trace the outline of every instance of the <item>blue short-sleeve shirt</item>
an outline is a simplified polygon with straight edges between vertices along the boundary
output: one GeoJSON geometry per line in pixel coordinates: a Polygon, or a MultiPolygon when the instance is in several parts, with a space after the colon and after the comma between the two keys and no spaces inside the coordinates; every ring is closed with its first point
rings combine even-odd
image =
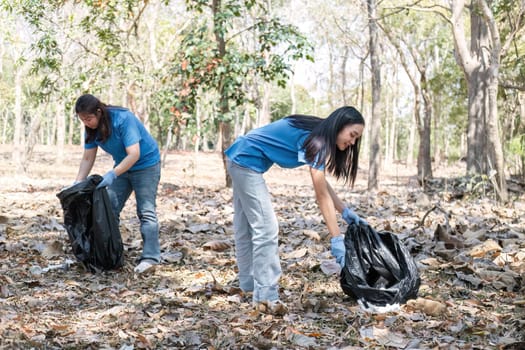
{"type": "Polygon", "coordinates": [[[313,167],[323,170],[325,164],[317,164],[306,162],[303,144],[311,131],[294,127],[289,120],[285,118],[252,130],[245,135],[238,137],[235,141],[225,152],[226,156],[237,165],[248,168],[260,173],[266,172],[274,163],[284,168],[293,168],[308,164],[313,167]]]}
{"type": "Polygon", "coordinates": [[[160,152],[157,143],[138,118],[132,112],[127,109],[119,107],[108,107],[111,123],[111,136],[103,143],[97,140],[93,142],[84,144],[85,149],[91,149],[97,147],[101,148],[112,156],[116,166],[127,156],[126,147],[139,143],[140,151],[140,158],[129,170],[131,171],[143,169],[154,165],[160,162],[160,152]]]}

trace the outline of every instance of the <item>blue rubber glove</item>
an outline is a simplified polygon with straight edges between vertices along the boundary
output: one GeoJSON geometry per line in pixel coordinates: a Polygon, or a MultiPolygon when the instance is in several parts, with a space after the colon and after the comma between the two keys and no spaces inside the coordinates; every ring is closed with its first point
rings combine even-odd
{"type": "Polygon", "coordinates": [[[334,237],[331,238],[331,254],[336,258],[336,262],[342,267],[344,267],[345,263],[345,255],[346,251],[344,243],[344,238],[343,234],[338,236],[334,237]]]}
{"type": "Polygon", "coordinates": [[[346,207],[345,207],[342,214],[343,219],[349,224],[354,223],[357,225],[368,225],[368,223],[363,219],[358,216],[355,212],[350,209],[346,207]]]}
{"type": "Polygon", "coordinates": [[[117,177],[116,173],[115,173],[114,169],[113,169],[109,171],[103,176],[103,180],[100,182],[96,188],[98,189],[103,187],[110,186],[117,177]]]}
{"type": "Polygon", "coordinates": [[[347,207],[345,207],[342,213],[342,218],[349,224],[354,223],[357,225],[359,225],[360,221],[363,221],[356,213],[347,207]]]}

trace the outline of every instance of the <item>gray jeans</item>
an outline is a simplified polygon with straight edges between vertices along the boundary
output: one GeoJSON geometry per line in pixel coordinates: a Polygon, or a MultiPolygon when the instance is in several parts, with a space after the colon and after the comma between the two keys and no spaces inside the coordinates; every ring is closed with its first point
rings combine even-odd
{"type": "Polygon", "coordinates": [[[240,166],[228,160],[227,168],[233,182],[233,195],[234,215],[233,219],[236,257],[239,274],[240,288],[245,291],[253,291],[253,302],[274,301],[279,299],[279,287],[278,282],[282,272],[279,258],[278,239],[278,233],[279,229],[277,219],[272,206],[271,197],[262,174],[240,166]]]}
{"type": "Polygon", "coordinates": [[[120,214],[127,200],[133,191],[135,192],[136,203],[137,207],[136,211],[140,222],[140,230],[143,241],[143,251],[140,259],[149,259],[159,263],[161,259],[159,237],[159,225],[156,212],[156,200],[157,190],[160,179],[161,168],[159,163],[155,165],[144,169],[133,171],[128,171],[118,177],[108,189],[108,193],[112,203],[113,208],[118,219],[120,220],[120,214]]]}

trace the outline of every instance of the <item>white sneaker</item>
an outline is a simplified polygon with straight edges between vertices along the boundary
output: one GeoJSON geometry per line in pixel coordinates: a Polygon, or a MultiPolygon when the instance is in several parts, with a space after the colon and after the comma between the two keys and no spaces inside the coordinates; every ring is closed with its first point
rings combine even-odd
{"type": "Polygon", "coordinates": [[[153,271],[156,264],[153,262],[149,260],[143,260],[134,268],[134,272],[138,274],[141,274],[147,271],[153,271]]]}

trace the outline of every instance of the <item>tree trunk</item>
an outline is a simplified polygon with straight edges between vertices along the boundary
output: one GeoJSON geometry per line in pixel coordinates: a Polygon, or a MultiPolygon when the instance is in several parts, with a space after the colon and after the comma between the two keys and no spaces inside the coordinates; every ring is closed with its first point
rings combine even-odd
{"type": "Polygon", "coordinates": [[[4,41],[0,41],[0,76],[3,76],[3,62],[5,55],[6,51],[4,41]]]}
{"type": "MultiPolygon", "coordinates": [[[[520,118],[521,122],[520,124],[525,127],[525,92],[521,93],[522,92],[518,93],[518,103],[520,107],[520,118]]],[[[517,168],[518,168],[520,174],[522,179],[525,180],[525,152],[520,153],[522,154],[515,156],[519,158],[517,162],[518,164],[517,168]],[[521,168],[520,166],[521,163],[521,168]]],[[[521,135],[522,140],[521,141],[523,146],[525,143],[525,135],[521,135]]]]}
{"type": "MultiPolygon", "coordinates": [[[[70,147],[73,143],[73,137],[75,130],[75,117],[71,118],[71,114],[69,112],[66,117],[66,122],[69,118],[67,137],[67,143],[70,147]]],[[[74,107],[71,108],[71,109],[74,114],[74,107]]]]}
{"type": "Polygon", "coordinates": [[[296,114],[297,108],[297,102],[295,86],[295,76],[294,69],[291,74],[290,81],[290,91],[291,107],[290,114],[296,114]]]}
{"type": "MultiPolygon", "coordinates": [[[[219,107],[220,119],[219,123],[220,143],[220,147],[224,168],[226,170],[226,165],[227,159],[224,152],[232,143],[231,126],[231,122],[228,117],[230,111],[228,97],[224,88],[224,83],[219,83],[219,107]]],[[[218,52],[218,58],[222,60],[226,52],[226,42],[223,34],[216,22],[218,13],[221,7],[221,0],[213,0],[212,7],[214,18],[214,31],[218,52]]],[[[227,171],[225,172],[225,182],[227,187],[232,187],[232,181],[227,171]]]]}
{"type": "Polygon", "coordinates": [[[442,161],[444,156],[442,146],[442,144],[445,150],[448,137],[444,137],[445,134],[440,126],[441,124],[440,122],[441,118],[440,103],[433,103],[434,108],[433,121],[433,127],[432,129],[434,142],[433,145],[432,155],[433,153],[434,163],[435,167],[439,167],[442,161]]]}
{"type": "Polygon", "coordinates": [[[38,143],[38,135],[40,128],[41,124],[41,120],[38,115],[34,115],[31,119],[31,123],[29,131],[28,136],[25,143],[23,161],[23,166],[24,170],[27,170],[30,161],[32,157],[35,145],[38,143]]]}
{"type": "Polygon", "coordinates": [[[486,137],[485,132],[486,128],[484,110],[484,94],[483,81],[480,70],[475,70],[467,76],[468,102],[467,140],[467,154],[466,158],[467,166],[467,173],[486,173],[487,167],[486,149],[486,137]]]}
{"type": "Polygon", "coordinates": [[[335,93],[334,62],[334,58],[333,49],[332,45],[328,44],[328,89],[327,87],[328,93],[328,101],[329,109],[332,110],[336,109],[336,104],[335,102],[336,98],[335,93]]]}
{"type": "Polygon", "coordinates": [[[22,67],[19,67],[15,74],[15,95],[14,114],[15,118],[13,140],[13,151],[12,158],[16,168],[16,173],[20,174],[25,172],[23,164],[24,136],[24,127],[22,111],[22,67]]]}
{"type": "Polygon", "coordinates": [[[56,109],[56,140],[57,152],[56,161],[55,161],[57,165],[61,165],[63,163],[64,157],[65,138],[66,130],[66,115],[64,105],[59,99],[58,101],[55,101],[56,109]]]}
{"type": "Polygon", "coordinates": [[[379,58],[378,30],[376,12],[376,0],[367,0],[367,6],[369,18],[369,44],[372,78],[372,110],[370,126],[370,144],[369,165],[368,190],[377,189],[378,185],[378,176],[380,164],[380,123],[383,112],[381,101],[381,65],[379,58]]]}
{"type": "Polygon", "coordinates": [[[505,174],[505,164],[503,154],[503,148],[500,136],[497,103],[497,94],[500,58],[502,47],[496,21],[486,0],[475,0],[470,7],[470,45],[467,45],[464,27],[463,12],[465,5],[464,0],[451,1],[453,36],[457,54],[455,58],[465,74],[468,90],[468,119],[467,142],[467,172],[474,172],[486,174],[492,181],[500,201],[508,201],[508,195],[505,174]]]}
{"type": "Polygon", "coordinates": [[[198,154],[200,147],[202,130],[201,121],[201,113],[202,115],[201,107],[201,103],[197,102],[196,107],[195,113],[196,127],[196,134],[194,140],[194,152],[198,154]]]}
{"type": "Polygon", "coordinates": [[[246,132],[249,120],[250,120],[250,113],[248,109],[246,108],[243,113],[242,121],[239,129],[237,134],[235,135],[244,135],[246,132]]]}
{"type": "Polygon", "coordinates": [[[7,131],[9,123],[8,124],[10,113],[10,112],[5,109],[4,110],[2,114],[3,115],[2,126],[1,136],[0,143],[3,144],[7,143],[7,131]]]}
{"type": "Polygon", "coordinates": [[[348,99],[346,95],[347,76],[346,73],[347,63],[350,51],[349,50],[348,46],[345,46],[343,56],[341,67],[341,89],[342,101],[343,105],[347,105],[348,103],[348,99]]]}
{"type": "Polygon", "coordinates": [[[162,156],[162,160],[161,164],[163,169],[166,163],[166,158],[170,148],[173,135],[173,130],[174,122],[172,121],[169,126],[167,131],[165,143],[163,152],[162,156]]]}
{"type": "Polygon", "coordinates": [[[410,126],[410,132],[407,153],[406,164],[412,166],[414,163],[414,148],[416,136],[416,131],[417,127],[416,127],[415,123],[411,123],[410,126]]]}
{"type": "Polygon", "coordinates": [[[419,84],[413,82],[414,94],[414,111],[415,129],[417,133],[419,141],[418,146],[417,159],[417,163],[416,161],[418,179],[421,184],[421,175],[420,167],[421,161],[421,157],[422,155],[420,151],[421,149],[422,126],[421,109],[421,95],[419,87],[419,84]]]}
{"type": "Polygon", "coordinates": [[[414,89],[414,115],[419,137],[419,141],[417,159],[417,176],[420,184],[423,184],[424,180],[432,177],[431,156],[431,131],[432,109],[432,102],[427,89],[425,58],[421,58],[421,54],[415,50],[413,46],[409,43],[404,43],[416,68],[419,76],[411,69],[407,55],[405,50],[401,48],[400,40],[394,37],[388,28],[382,28],[391,43],[395,48],[399,55],[401,63],[414,89]]]}
{"type": "Polygon", "coordinates": [[[271,88],[271,84],[266,81],[262,83],[262,96],[260,112],[259,126],[268,125],[271,121],[270,104],[271,88]]]}
{"type": "Polygon", "coordinates": [[[79,123],[78,130],[80,137],[80,145],[83,150],[85,146],[85,125],[84,127],[83,123],[79,123]]]}
{"type": "Polygon", "coordinates": [[[384,133],[385,136],[384,141],[384,163],[386,167],[390,166],[393,162],[391,143],[390,144],[392,133],[392,113],[391,115],[392,110],[392,106],[390,105],[392,102],[392,97],[389,90],[386,95],[385,102],[385,112],[384,133]]]}
{"type": "MultiPolygon", "coordinates": [[[[418,180],[422,183],[428,178],[432,178],[431,155],[431,149],[430,145],[431,133],[432,105],[427,90],[422,90],[423,104],[423,117],[420,124],[419,133],[420,138],[418,156],[418,180]]],[[[421,86],[427,86],[425,75],[421,75],[421,86]]]]}
{"type": "Polygon", "coordinates": [[[394,93],[391,97],[392,104],[391,108],[391,112],[389,113],[390,119],[390,132],[388,138],[388,158],[390,159],[390,163],[393,164],[396,159],[396,152],[397,146],[396,148],[397,132],[397,124],[396,111],[397,109],[396,104],[397,88],[394,88],[394,93]]]}
{"type": "MultiPolygon", "coordinates": [[[[224,153],[225,150],[230,146],[231,142],[227,143],[226,144],[225,140],[231,140],[231,125],[229,122],[221,121],[219,127],[222,140],[222,147],[221,149],[222,153],[222,157],[224,168],[225,169],[227,169],[227,159],[224,153]]],[[[232,186],[232,181],[227,171],[225,171],[225,178],[226,186],[231,188],[232,186]]]]}
{"type": "Polygon", "coordinates": [[[356,104],[357,105],[359,106],[359,110],[363,112],[364,110],[364,98],[365,86],[364,71],[366,63],[365,64],[365,59],[361,59],[360,61],[359,68],[359,91],[357,95],[356,104]]]}

